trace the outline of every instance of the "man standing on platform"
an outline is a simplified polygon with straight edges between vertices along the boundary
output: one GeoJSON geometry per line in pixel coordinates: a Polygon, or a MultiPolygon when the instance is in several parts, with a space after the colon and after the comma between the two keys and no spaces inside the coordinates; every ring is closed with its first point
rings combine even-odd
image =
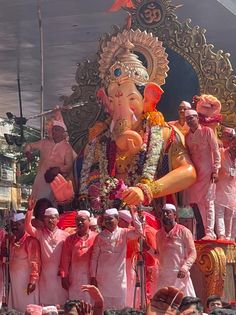
{"type": "Polygon", "coordinates": [[[225,239],[230,240],[231,236],[232,228],[234,213],[236,210],[236,154],[236,136],[233,136],[228,148],[226,149],[221,148],[221,157],[222,161],[221,166],[219,173],[219,180],[216,184],[216,197],[215,201],[216,223],[216,231],[218,239],[224,240],[225,239]]]}
{"type": "Polygon", "coordinates": [[[221,136],[221,141],[224,149],[228,148],[232,139],[235,135],[236,134],[234,129],[232,128],[227,127],[223,127],[222,135],[221,136]]]}
{"type": "Polygon", "coordinates": [[[39,242],[31,236],[25,232],[24,221],[25,221],[25,217],[23,213],[19,213],[14,215],[13,219],[11,221],[11,230],[13,234],[13,238],[10,239],[10,252],[9,261],[10,283],[9,306],[14,309],[21,312],[25,312],[27,304],[39,304],[39,295],[38,282],[41,268],[40,247],[39,242]]]}
{"type": "Polygon", "coordinates": [[[197,174],[197,181],[185,191],[186,200],[185,201],[186,204],[197,204],[199,210],[202,218],[205,232],[205,237],[202,239],[215,239],[216,237],[214,232],[215,214],[214,206],[215,194],[215,183],[218,179],[218,173],[220,166],[221,160],[219,148],[217,140],[212,129],[206,126],[200,126],[198,114],[195,110],[186,110],[185,113],[186,121],[190,129],[185,138],[185,143],[191,159],[194,164],[197,174]]]}
{"type": "Polygon", "coordinates": [[[138,239],[142,232],[141,224],[135,214],[133,220],[135,228],[131,229],[118,227],[118,212],[116,208],[106,210],[103,218],[104,220],[104,230],[98,234],[95,240],[92,254],[90,267],[92,284],[96,285],[101,292],[104,298],[104,308],[121,308],[125,307],[126,291],[127,284],[126,277],[126,261],[127,241],[133,239],[138,239]]]}
{"type": "Polygon", "coordinates": [[[25,227],[26,231],[35,238],[39,240],[41,248],[42,270],[40,280],[40,303],[46,305],[63,305],[67,299],[68,295],[67,291],[62,288],[61,284],[61,280],[59,274],[59,268],[61,256],[62,248],[64,242],[66,238],[69,234],[66,232],[58,228],[57,226],[59,219],[59,214],[56,208],[46,208],[44,216],[44,229],[37,229],[33,227],[31,223],[33,206],[32,202],[29,202],[28,210],[26,214],[25,227]]]}
{"type": "Polygon", "coordinates": [[[61,121],[54,120],[52,130],[52,138],[46,138],[33,143],[27,143],[24,149],[26,156],[30,161],[32,158],[32,153],[35,149],[40,151],[40,160],[37,175],[34,182],[32,190],[32,196],[36,201],[41,198],[47,198],[51,201],[55,201],[52,193],[51,188],[49,183],[45,181],[45,172],[52,172],[52,169],[58,168],[57,172],[61,173],[65,178],[70,179],[72,178],[73,166],[73,150],[71,146],[66,139],[66,128],[65,124],[61,121]]]}
{"type": "Polygon", "coordinates": [[[169,286],[173,286],[179,288],[185,295],[191,296],[195,296],[195,293],[189,271],[195,261],[197,256],[193,237],[191,231],[176,222],[176,207],[172,204],[165,204],[162,209],[162,228],[156,232],[156,249],[155,251],[151,248],[148,252],[158,258],[159,263],[157,281],[157,290],[169,286]]]}
{"type": "Polygon", "coordinates": [[[178,109],[179,119],[175,121],[170,121],[169,124],[175,127],[185,136],[188,132],[189,131],[189,127],[186,122],[185,115],[185,111],[192,108],[189,102],[183,101],[180,104],[178,109]]]}
{"type": "Polygon", "coordinates": [[[81,291],[81,286],[90,283],[90,272],[89,268],[93,243],[97,233],[90,231],[90,212],[85,210],[81,210],[77,212],[76,220],[75,218],[77,230],[77,232],[67,237],[63,246],[61,260],[60,268],[60,272],[62,279],[62,284],[63,288],[69,292],[69,300],[83,300],[86,302],[90,302],[90,298],[87,293],[81,291]]]}

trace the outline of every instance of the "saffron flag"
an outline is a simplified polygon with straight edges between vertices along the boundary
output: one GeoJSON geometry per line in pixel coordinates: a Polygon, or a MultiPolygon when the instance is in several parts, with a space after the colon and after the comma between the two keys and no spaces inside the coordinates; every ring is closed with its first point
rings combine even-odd
{"type": "Polygon", "coordinates": [[[132,2],[132,0],[115,0],[114,4],[108,9],[108,12],[114,12],[119,11],[122,7],[133,8],[134,6],[132,2]]]}

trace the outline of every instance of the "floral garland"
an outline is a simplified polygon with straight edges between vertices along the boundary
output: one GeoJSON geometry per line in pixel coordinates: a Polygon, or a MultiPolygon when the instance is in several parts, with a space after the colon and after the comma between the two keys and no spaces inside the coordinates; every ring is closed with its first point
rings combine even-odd
{"type": "Polygon", "coordinates": [[[151,133],[149,147],[146,156],[146,160],[143,169],[141,180],[142,183],[147,182],[155,180],[154,179],[158,163],[163,146],[163,143],[162,128],[158,125],[151,127],[151,133]]]}
{"type": "Polygon", "coordinates": [[[80,194],[83,195],[88,195],[88,184],[90,181],[89,179],[90,175],[91,165],[93,164],[94,160],[94,155],[96,144],[96,140],[92,141],[94,142],[88,143],[86,150],[84,154],[86,155],[86,159],[83,160],[83,163],[81,171],[80,182],[80,194]]]}
{"type": "MultiPolygon", "coordinates": [[[[88,150],[81,173],[81,185],[80,192],[86,195],[89,195],[89,186],[96,184],[99,191],[100,200],[99,204],[108,207],[111,200],[114,200],[119,193],[120,188],[124,187],[123,182],[115,177],[115,170],[116,148],[114,141],[111,140],[109,129],[108,131],[104,133],[100,140],[89,144],[88,150]],[[98,163],[97,171],[91,174],[91,165],[95,164],[94,161],[95,151],[97,151],[98,163]]],[[[127,179],[125,184],[129,186],[135,185],[139,182],[145,183],[154,180],[157,166],[163,146],[162,127],[166,125],[162,114],[158,112],[148,112],[143,115],[143,130],[144,128],[143,145],[141,151],[133,157],[133,162],[129,170],[127,179]]]]}

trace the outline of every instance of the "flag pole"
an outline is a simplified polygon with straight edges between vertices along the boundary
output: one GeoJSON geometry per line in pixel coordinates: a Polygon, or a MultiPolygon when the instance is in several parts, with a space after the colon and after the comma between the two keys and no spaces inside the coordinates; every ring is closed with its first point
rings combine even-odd
{"type": "MultiPolygon", "coordinates": [[[[43,111],[44,113],[44,44],[43,32],[42,23],[42,17],[40,4],[40,0],[38,2],[38,20],[39,26],[40,44],[40,59],[41,75],[40,94],[40,114],[42,115],[43,111]]],[[[45,138],[44,137],[44,120],[43,116],[42,116],[40,116],[40,121],[41,139],[45,138]]]]}

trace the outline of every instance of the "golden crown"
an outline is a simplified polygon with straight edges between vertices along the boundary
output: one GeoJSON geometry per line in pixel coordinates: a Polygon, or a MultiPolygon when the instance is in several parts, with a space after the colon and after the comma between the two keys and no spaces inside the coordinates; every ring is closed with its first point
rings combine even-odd
{"type": "Polygon", "coordinates": [[[160,85],[164,84],[167,73],[169,69],[167,55],[161,41],[160,41],[150,33],[143,32],[138,29],[136,30],[127,30],[105,39],[102,43],[102,51],[100,55],[99,66],[100,77],[104,86],[108,86],[110,82],[120,82],[129,78],[139,85],[144,85],[149,82],[154,82],[160,85]],[[139,59],[137,55],[142,55],[147,63],[147,67],[145,67],[139,59]]]}

